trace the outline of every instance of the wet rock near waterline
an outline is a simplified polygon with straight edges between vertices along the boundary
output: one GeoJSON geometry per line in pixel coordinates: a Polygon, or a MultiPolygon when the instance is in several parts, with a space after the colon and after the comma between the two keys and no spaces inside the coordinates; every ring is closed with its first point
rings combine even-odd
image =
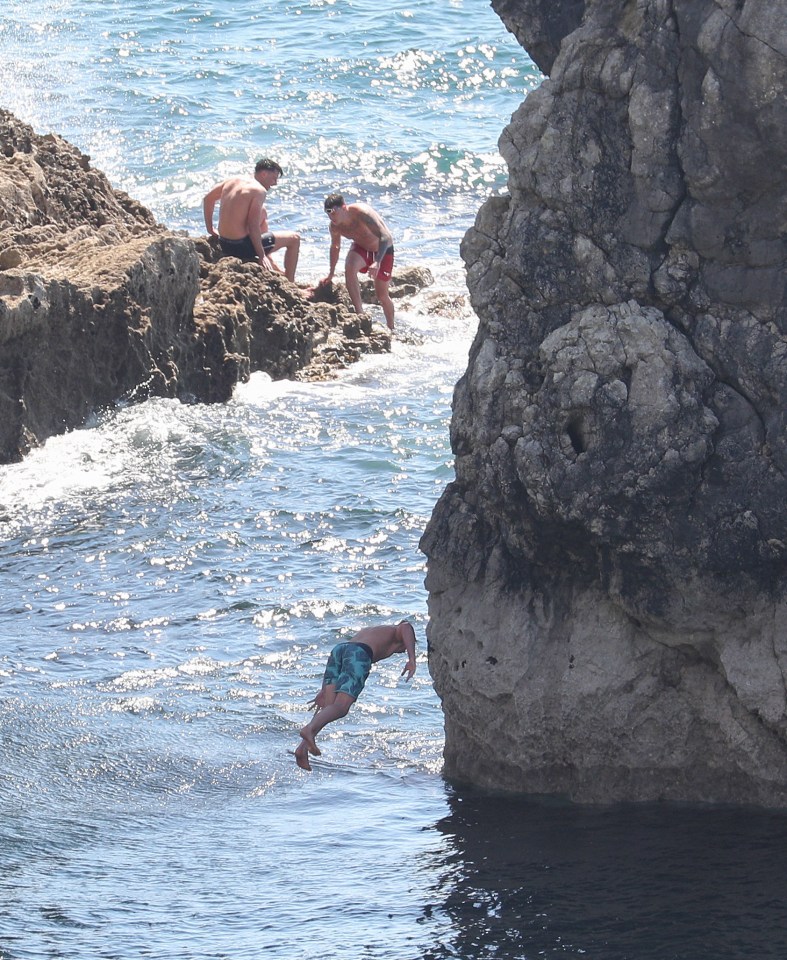
{"type": "Polygon", "coordinates": [[[451,433],[457,477],[439,501],[422,541],[428,562],[430,668],[445,712],[447,775],[482,785],[603,802],[660,798],[787,805],[787,431],[787,301],[785,294],[787,199],[787,26],[768,1],[648,0],[634,4],[495,0],[492,5],[549,77],[517,110],[499,142],[509,169],[509,195],[488,200],[462,244],[471,299],[480,321],[468,368],[456,389],[451,433]]]}
{"type": "MultiPolygon", "coordinates": [[[[425,288],[431,286],[434,282],[433,276],[429,268],[416,267],[399,268],[395,267],[390,280],[388,288],[389,295],[394,302],[413,297],[425,288]]],[[[374,281],[362,277],[360,281],[361,296],[364,303],[377,303],[374,285],[374,281]]]]}
{"type": "Polygon", "coordinates": [[[357,317],[341,297],[331,304],[314,303],[310,289],[235,258],[216,259],[213,241],[168,231],[143,206],[111,185],[80,151],[55,134],[40,135],[6,111],[0,110],[0,463],[17,460],[48,437],[81,425],[91,414],[119,403],[161,396],[208,402],[227,401],[237,383],[259,369],[275,378],[324,378],[367,354],[390,350],[389,332],[366,317],[357,317]]]}
{"type": "MultiPolygon", "coordinates": [[[[320,299],[312,288],[291,283],[282,275],[263,271],[257,264],[242,262],[234,258],[224,258],[214,263],[202,261],[200,297],[194,307],[194,319],[199,329],[213,330],[212,337],[225,328],[227,318],[234,318],[234,323],[229,325],[225,348],[228,357],[242,357],[250,370],[267,372],[273,379],[321,379],[359,360],[364,354],[385,352],[390,349],[390,334],[368,316],[355,314],[346,294],[337,287],[320,299]]],[[[242,379],[249,375],[245,370],[242,379]]]]}

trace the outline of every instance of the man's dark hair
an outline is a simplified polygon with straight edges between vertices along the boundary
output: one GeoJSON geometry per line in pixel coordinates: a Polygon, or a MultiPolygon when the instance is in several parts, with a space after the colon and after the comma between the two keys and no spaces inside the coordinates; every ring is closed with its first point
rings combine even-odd
{"type": "Polygon", "coordinates": [[[262,157],[256,162],[255,169],[255,174],[265,170],[277,172],[279,176],[283,176],[283,171],[280,165],[272,159],[266,157],[262,157]]]}
{"type": "Polygon", "coordinates": [[[333,193],[325,198],[324,207],[325,211],[328,212],[335,208],[343,206],[345,202],[343,196],[339,193],[333,193]]]}

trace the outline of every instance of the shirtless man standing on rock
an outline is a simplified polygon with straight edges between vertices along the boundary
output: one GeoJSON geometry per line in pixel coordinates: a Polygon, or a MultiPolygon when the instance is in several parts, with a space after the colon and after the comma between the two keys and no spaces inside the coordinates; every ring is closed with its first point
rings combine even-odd
{"type": "Polygon", "coordinates": [[[268,190],[276,184],[283,172],[279,164],[268,158],[262,158],[255,165],[254,178],[238,177],[228,179],[214,186],[202,201],[206,228],[211,236],[217,236],[224,255],[237,257],[244,261],[258,261],[263,268],[283,273],[290,281],[294,281],[299,254],[300,238],[298,234],[290,231],[269,232],[265,203],[268,190]],[[283,248],[285,250],[283,271],[268,255],[283,248]],[[214,207],[220,203],[218,232],[213,228],[214,207]]]}
{"type": "Polygon", "coordinates": [[[363,314],[358,273],[368,273],[374,281],[376,294],[383,311],[389,329],[394,330],[394,308],[388,290],[394,263],[394,249],[392,236],[382,218],[366,203],[345,204],[342,194],[334,193],[325,198],[324,209],[330,220],[330,234],[331,240],[328,276],[320,281],[320,286],[331,283],[339,257],[342,237],[353,241],[345,262],[345,282],[356,313],[363,314]]]}
{"type": "Polygon", "coordinates": [[[317,708],[312,720],[300,729],[301,742],[295,751],[296,763],[302,769],[310,771],[309,754],[320,757],[321,753],[315,742],[316,734],[326,725],[345,716],[361,692],[371,669],[372,664],[398,653],[407,652],[408,660],[401,673],[409,682],[416,670],[415,645],[416,639],[413,626],[406,620],[396,625],[385,625],[362,628],[350,641],[337,644],[330,652],[321,688],[309,705],[317,708]]]}

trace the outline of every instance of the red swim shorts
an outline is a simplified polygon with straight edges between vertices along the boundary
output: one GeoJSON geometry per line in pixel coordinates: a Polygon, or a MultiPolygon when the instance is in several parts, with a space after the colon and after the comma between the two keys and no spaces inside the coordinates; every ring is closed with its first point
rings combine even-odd
{"type": "MultiPolygon", "coordinates": [[[[394,248],[390,247],[383,258],[377,277],[386,281],[390,280],[394,264],[394,248]]],[[[368,250],[353,241],[350,253],[354,252],[360,255],[364,260],[365,266],[361,268],[359,272],[363,273],[367,273],[369,268],[374,262],[375,256],[374,252],[368,250]]]]}

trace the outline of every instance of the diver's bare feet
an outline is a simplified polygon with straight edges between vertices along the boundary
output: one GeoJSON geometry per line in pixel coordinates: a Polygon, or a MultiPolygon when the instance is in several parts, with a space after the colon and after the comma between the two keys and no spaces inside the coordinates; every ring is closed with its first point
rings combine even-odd
{"type": "Polygon", "coordinates": [[[317,746],[313,734],[307,725],[298,732],[307,746],[309,753],[316,756],[321,756],[321,751],[317,746]]]}
{"type": "Polygon", "coordinates": [[[309,761],[307,745],[305,741],[302,741],[296,749],[295,754],[296,762],[299,767],[307,771],[311,771],[311,766],[309,761]]]}

